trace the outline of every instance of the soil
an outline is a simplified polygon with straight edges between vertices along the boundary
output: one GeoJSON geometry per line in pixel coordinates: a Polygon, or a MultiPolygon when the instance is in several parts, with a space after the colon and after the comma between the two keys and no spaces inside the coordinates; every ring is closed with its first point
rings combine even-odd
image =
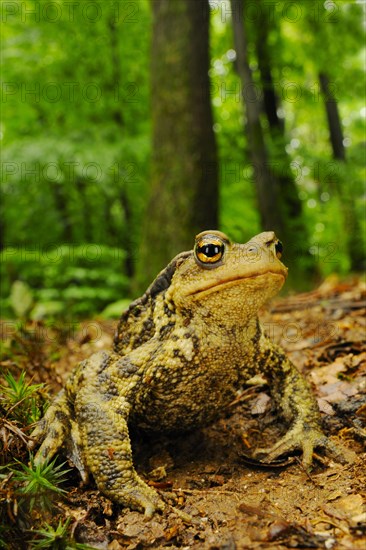
{"type": "MultiPolygon", "coordinates": [[[[74,539],[97,548],[115,550],[153,548],[206,549],[210,550],[312,548],[366,550],[366,463],[365,459],[366,419],[365,285],[357,279],[340,283],[337,279],[330,279],[315,291],[282,299],[273,303],[270,311],[262,312],[261,317],[268,335],[283,346],[290,358],[311,382],[321,410],[324,431],[349,450],[348,462],[342,465],[320,454],[315,454],[313,470],[309,473],[303,469],[300,457],[294,456],[267,467],[250,458],[255,448],[271,445],[286,428],[272,406],[268,387],[262,384],[246,387],[241,395],[227,410],[225,416],[210,427],[184,435],[170,437],[134,432],[132,436],[136,469],[144,479],[158,490],[167,505],[166,511],[147,520],[141,513],[116,505],[100,494],[92,482],[84,488],[75,469],[70,472],[66,496],[56,502],[55,516],[57,520],[70,517],[74,539]]],[[[43,347],[33,349],[33,360],[29,361],[30,352],[22,350],[35,380],[49,383],[52,394],[61,387],[69,372],[77,362],[99,349],[110,349],[115,323],[94,320],[83,324],[73,331],[63,327],[63,341],[50,337],[42,337],[43,347]]]]}

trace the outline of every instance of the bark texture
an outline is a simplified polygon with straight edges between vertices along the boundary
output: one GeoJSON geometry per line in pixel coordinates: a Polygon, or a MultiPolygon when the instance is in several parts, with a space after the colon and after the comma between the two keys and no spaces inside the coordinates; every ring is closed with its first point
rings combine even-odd
{"type": "Polygon", "coordinates": [[[142,242],[142,259],[139,269],[139,285],[149,283],[176,253],[192,247],[194,235],[202,230],[218,227],[218,177],[216,145],[213,130],[213,120],[210,101],[209,66],[209,6],[207,0],[152,0],[153,26],[151,73],[152,82],[151,97],[152,104],[153,144],[151,171],[151,187],[142,242]]]}

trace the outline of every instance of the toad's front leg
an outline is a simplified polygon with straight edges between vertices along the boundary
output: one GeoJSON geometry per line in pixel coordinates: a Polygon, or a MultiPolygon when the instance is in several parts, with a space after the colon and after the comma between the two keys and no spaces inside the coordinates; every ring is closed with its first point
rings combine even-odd
{"type": "Polygon", "coordinates": [[[83,451],[88,468],[95,480],[99,489],[112,500],[144,512],[146,516],[151,516],[155,510],[164,510],[164,504],[155,490],[149,487],[138,475],[133,466],[132,455],[127,422],[130,407],[125,398],[120,396],[103,395],[100,387],[96,388],[92,385],[86,385],[79,393],[75,402],[75,410],[83,447],[83,451]]]}
{"type": "Polygon", "coordinates": [[[312,463],[314,448],[321,447],[337,460],[341,462],[351,459],[350,453],[332,442],[322,431],[320,415],[316,400],[311,391],[310,386],[294,365],[288,360],[282,350],[263,338],[262,343],[262,356],[268,357],[264,369],[264,373],[270,385],[272,395],[279,406],[285,419],[291,424],[288,431],[273,447],[266,449],[258,449],[257,453],[266,453],[265,460],[269,462],[288,452],[298,449],[303,451],[303,465],[309,470],[312,463]]]}

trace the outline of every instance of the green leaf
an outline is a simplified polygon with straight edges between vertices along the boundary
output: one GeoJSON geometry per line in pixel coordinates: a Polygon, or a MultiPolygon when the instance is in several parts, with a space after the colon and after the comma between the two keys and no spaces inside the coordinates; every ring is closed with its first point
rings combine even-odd
{"type": "Polygon", "coordinates": [[[32,306],[33,302],[33,295],[29,285],[22,281],[18,280],[13,283],[11,288],[10,297],[10,302],[13,309],[16,315],[21,318],[26,317],[30,310],[32,306]]]}

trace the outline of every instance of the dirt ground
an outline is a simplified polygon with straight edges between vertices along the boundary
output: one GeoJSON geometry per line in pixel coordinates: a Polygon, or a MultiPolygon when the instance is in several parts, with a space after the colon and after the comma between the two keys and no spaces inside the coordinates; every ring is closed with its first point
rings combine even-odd
{"type": "MultiPolygon", "coordinates": [[[[151,519],[112,503],[98,492],[94,484],[82,487],[76,469],[70,473],[66,497],[57,502],[56,519],[71,517],[73,534],[77,541],[87,543],[93,547],[112,550],[153,548],[206,549],[210,550],[312,548],[366,550],[366,462],[365,458],[366,418],[365,285],[357,279],[342,283],[330,278],[316,291],[276,301],[261,317],[267,334],[283,346],[291,359],[312,383],[322,414],[324,431],[352,452],[348,463],[340,464],[316,454],[314,468],[310,474],[304,470],[297,456],[265,468],[249,457],[257,447],[269,446],[285,428],[272,406],[267,385],[249,386],[227,410],[225,416],[209,427],[189,434],[171,437],[133,433],[135,465],[141,476],[157,489],[168,506],[164,514],[157,514],[151,519]]],[[[52,388],[52,392],[59,389],[76,362],[97,350],[110,348],[115,322],[84,322],[76,331],[65,331],[63,346],[59,341],[45,344],[39,368],[34,372],[36,381],[46,381],[52,388]]]]}

